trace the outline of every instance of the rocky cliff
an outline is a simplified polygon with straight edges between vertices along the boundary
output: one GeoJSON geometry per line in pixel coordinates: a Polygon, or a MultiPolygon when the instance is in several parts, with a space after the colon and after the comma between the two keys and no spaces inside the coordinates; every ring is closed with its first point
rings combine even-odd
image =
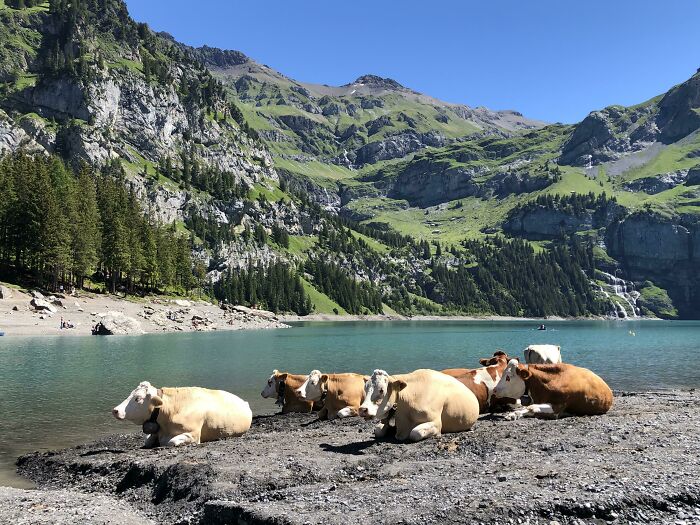
{"type": "Polygon", "coordinates": [[[638,281],[651,280],[666,289],[683,317],[697,317],[700,313],[700,225],[697,215],[685,215],[666,217],[650,213],[636,213],[610,225],[607,234],[607,244],[610,254],[620,261],[629,277],[638,281]]]}

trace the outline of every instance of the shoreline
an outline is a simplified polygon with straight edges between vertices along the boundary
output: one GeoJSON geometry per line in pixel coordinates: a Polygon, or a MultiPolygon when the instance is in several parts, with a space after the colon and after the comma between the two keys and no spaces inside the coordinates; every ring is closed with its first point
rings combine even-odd
{"type": "Polygon", "coordinates": [[[511,423],[496,416],[482,416],[472,430],[411,444],[372,438],[373,423],[357,418],[318,422],[315,414],[256,416],[250,431],[241,437],[187,448],[143,450],[141,433],[120,434],[59,451],[27,454],[18,459],[18,472],[36,482],[38,491],[0,491],[0,521],[13,515],[15,504],[30,498],[36,505],[25,508],[26,518],[49,511],[53,518],[74,515],[78,507],[87,505],[96,512],[112,508],[108,523],[124,523],[136,516],[160,523],[188,522],[192,523],[325,524],[399,522],[409,524],[436,522],[452,525],[469,522],[608,522],[694,522],[700,519],[700,487],[695,474],[700,465],[700,457],[687,453],[700,447],[700,419],[692,412],[700,397],[694,389],[640,392],[615,392],[615,404],[607,415],[592,417],[573,417],[556,420],[522,419],[511,423]],[[56,502],[56,494],[66,495],[62,503],[56,502]],[[377,513],[376,501],[385,503],[377,513]]]}
{"type": "Polygon", "coordinates": [[[226,309],[202,300],[180,299],[156,296],[139,299],[83,292],[55,297],[53,302],[47,300],[54,312],[36,310],[31,304],[33,298],[31,292],[2,286],[3,290],[12,294],[9,298],[0,298],[0,331],[4,332],[4,337],[92,336],[92,327],[110,313],[125,316],[137,321],[137,331],[114,335],[130,335],[273,329],[290,328],[289,323],[376,322],[530,322],[539,324],[566,321],[661,321],[656,318],[642,317],[630,319],[615,319],[604,317],[588,317],[568,318],[552,316],[546,318],[487,315],[427,315],[405,316],[397,314],[348,315],[323,314],[312,314],[305,316],[280,314],[238,306],[230,306],[226,309]],[[72,323],[75,329],[60,329],[61,318],[72,323]]]}
{"type": "Polygon", "coordinates": [[[37,302],[30,292],[3,286],[3,292],[12,296],[0,299],[0,331],[4,331],[4,337],[33,337],[56,336],[63,337],[92,336],[92,328],[110,315],[119,319],[129,318],[129,322],[119,326],[121,331],[113,335],[127,336],[149,334],[274,329],[289,328],[270,312],[238,307],[223,309],[218,306],[202,300],[179,299],[154,296],[141,299],[128,299],[110,295],[79,292],[74,295],[45,296],[37,302]],[[71,323],[75,328],[61,329],[61,319],[71,323]],[[36,304],[42,305],[42,311],[36,308],[36,304]]]}

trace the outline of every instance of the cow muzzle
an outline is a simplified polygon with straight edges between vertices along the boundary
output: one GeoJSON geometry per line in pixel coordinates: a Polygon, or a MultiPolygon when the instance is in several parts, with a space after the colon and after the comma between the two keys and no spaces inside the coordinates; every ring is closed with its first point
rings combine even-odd
{"type": "Polygon", "coordinates": [[[115,419],[120,420],[124,420],[126,415],[125,414],[125,413],[120,411],[118,408],[114,408],[113,410],[112,408],[112,414],[115,419]]]}

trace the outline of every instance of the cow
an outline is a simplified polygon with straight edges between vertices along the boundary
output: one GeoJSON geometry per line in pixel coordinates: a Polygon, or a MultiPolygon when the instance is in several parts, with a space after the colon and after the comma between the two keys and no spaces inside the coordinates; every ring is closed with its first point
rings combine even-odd
{"type": "Polygon", "coordinates": [[[397,440],[417,442],[430,437],[437,437],[444,433],[460,432],[469,430],[479,417],[479,404],[473,392],[455,378],[433,370],[421,369],[408,374],[390,376],[386,371],[376,369],[365,385],[365,399],[359,410],[359,415],[367,419],[377,419],[381,421],[375,428],[375,437],[380,438],[385,436],[391,427],[395,427],[397,440]]]}
{"type": "Polygon", "coordinates": [[[157,388],[145,381],[139,384],[124,401],[112,410],[113,416],[119,420],[126,420],[141,426],[147,436],[143,447],[150,448],[160,445],[172,447],[189,444],[198,444],[242,435],[249,429],[252,421],[252,413],[248,403],[231,393],[220,390],[213,390],[197,387],[171,388],[157,388]]]}
{"type": "Polygon", "coordinates": [[[547,345],[529,345],[524,351],[525,363],[530,364],[557,364],[562,362],[560,346],[545,344],[547,345]]]}
{"type": "Polygon", "coordinates": [[[313,370],[308,376],[306,380],[295,392],[301,399],[318,403],[323,403],[323,407],[319,413],[319,419],[326,419],[330,420],[358,415],[358,409],[364,398],[364,385],[369,376],[353,373],[323,374],[317,370],[313,370]]]}
{"type": "Polygon", "coordinates": [[[549,417],[601,415],[607,413],[613,404],[613,393],[604,380],[590,370],[563,363],[551,364],[524,365],[515,360],[511,360],[505,370],[503,376],[494,390],[494,396],[498,398],[520,398],[527,390],[532,401],[531,405],[516,410],[506,415],[507,419],[515,420],[524,417],[549,417]]]}
{"type": "Polygon", "coordinates": [[[280,372],[274,369],[272,375],[268,378],[267,383],[260,395],[264,398],[276,397],[276,404],[281,406],[283,414],[292,412],[309,413],[314,409],[314,403],[303,399],[298,395],[296,391],[307,379],[307,375],[290,374],[286,372],[280,372]]]}
{"type": "Polygon", "coordinates": [[[450,369],[442,370],[442,373],[452,376],[469,388],[475,395],[479,403],[480,414],[488,412],[491,407],[491,400],[493,391],[509,361],[507,354],[501,351],[497,351],[491,358],[480,359],[481,368],[473,369],[450,369]]]}

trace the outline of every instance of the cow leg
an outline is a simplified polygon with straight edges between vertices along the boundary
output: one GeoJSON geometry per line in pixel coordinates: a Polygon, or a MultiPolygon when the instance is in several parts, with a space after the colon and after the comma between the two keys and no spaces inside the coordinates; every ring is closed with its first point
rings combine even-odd
{"type": "Polygon", "coordinates": [[[374,428],[374,434],[375,438],[379,439],[384,438],[387,434],[389,430],[390,426],[389,423],[379,422],[374,428]]]}
{"type": "Polygon", "coordinates": [[[412,429],[409,436],[409,440],[415,442],[423,440],[429,437],[437,437],[441,435],[441,428],[434,422],[429,422],[418,425],[412,429]]]}
{"type": "Polygon", "coordinates": [[[506,420],[516,420],[525,417],[550,416],[555,414],[554,410],[551,404],[547,403],[543,403],[541,404],[533,404],[523,408],[514,411],[505,415],[506,420]]]}
{"type": "Polygon", "coordinates": [[[146,438],[144,444],[144,448],[148,449],[153,448],[159,445],[159,441],[157,432],[153,434],[149,434],[146,438]]]}
{"type": "Polygon", "coordinates": [[[330,419],[328,409],[324,406],[318,413],[318,419],[321,420],[330,419]]]}
{"type": "Polygon", "coordinates": [[[344,418],[358,415],[358,414],[357,410],[352,407],[349,406],[342,409],[337,412],[337,417],[342,418],[344,418]]]}
{"type": "Polygon", "coordinates": [[[171,447],[175,447],[190,444],[197,444],[199,440],[194,438],[192,434],[188,433],[184,433],[173,437],[166,443],[166,446],[171,447]]]}

